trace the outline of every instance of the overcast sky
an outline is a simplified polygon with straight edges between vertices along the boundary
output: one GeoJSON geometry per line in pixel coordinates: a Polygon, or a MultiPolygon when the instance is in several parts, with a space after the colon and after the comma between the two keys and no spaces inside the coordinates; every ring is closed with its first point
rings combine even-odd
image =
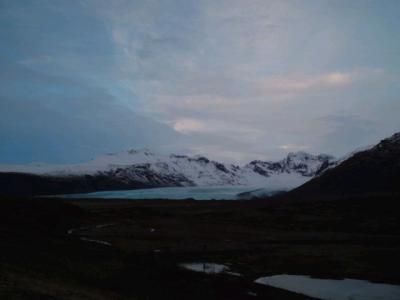
{"type": "Polygon", "coordinates": [[[64,163],[85,161],[99,154],[144,147],[167,153],[202,154],[214,159],[242,163],[255,159],[278,159],[293,151],[342,155],[358,147],[374,143],[400,129],[400,0],[331,0],[276,1],[264,0],[166,0],[114,1],[106,0],[46,1],[0,0],[0,163],[22,163],[37,162],[64,163]]]}

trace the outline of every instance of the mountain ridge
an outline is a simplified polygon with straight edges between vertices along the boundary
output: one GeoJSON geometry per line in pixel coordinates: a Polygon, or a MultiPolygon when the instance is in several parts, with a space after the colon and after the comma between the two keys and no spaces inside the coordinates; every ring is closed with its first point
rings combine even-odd
{"type": "Polygon", "coordinates": [[[345,159],[339,160],[334,167],[328,168],[320,175],[315,177],[311,180],[289,192],[287,196],[305,197],[326,196],[344,196],[379,194],[400,194],[400,131],[374,145],[352,154],[345,159]]]}
{"type": "Polygon", "coordinates": [[[228,186],[232,185],[265,186],[277,189],[287,190],[302,184],[317,174],[320,169],[334,161],[334,157],[327,155],[314,155],[303,152],[289,153],[286,158],[278,161],[267,161],[255,160],[243,166],[222,163],[212,160],[200,155],[194,156],[178,155],[174,154],[164,155],[157,154],[147,149],[138,150],[133,149],[118,153],[103,155],[82,164],[60,165],[37,164],[21,165],[0,165],[0,172],[10,174],[15,178],[20,174],[25,174],[36,176],[36,180],[41,177],[50,182],[59,179],[63,181],[73,180],[78,182],[81,177],[83,182],[88,182],[91,187],[84,190],[104,190],[97,182],[106,182],[104,188],[114,187],[123,189],[136,188],[142,185],[146,187],[179,186],[228,186]]]}

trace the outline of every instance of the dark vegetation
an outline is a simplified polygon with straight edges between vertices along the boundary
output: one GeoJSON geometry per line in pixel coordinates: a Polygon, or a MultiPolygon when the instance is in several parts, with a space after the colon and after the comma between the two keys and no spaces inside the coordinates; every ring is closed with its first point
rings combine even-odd
{"type": "Polygon", "coordinates": [[[115,190],[124,189],[145,188],[150,186],[140,182],[125,182],[109,176],[98,174],[100,175],[66,176],[45,176],[32,174],[18,173],[0,173],[0,196],[22,196],[45,195],[50,195],[72,193],[81,193],[105,190],[115,190]]]}
{"type": "Polygon", "coordinates": [[[310,299],[303,296],[252,283],[257,277],[275,274],[307,274],[316,276],[360,278],[381,282],[400,283],[400,240],[399,199],[395,197],[351,197],[322,201],[297,200],[239,201],[161,201],[77,200],[67,202],[57,199],[0,199],[0,299],[255,299],[248,292],[254,292],[262,299],[310,299]],[[242,273],[242,277],[224,274],[210,275],[188,271],[179,267],[180,263],[205,261],[229,265],[232,271],[242,273]],[[82,241],[81,237],[110,242],[112,246],[82,241]],[[68,234],[70,228],[80,228],[68,234]]]}

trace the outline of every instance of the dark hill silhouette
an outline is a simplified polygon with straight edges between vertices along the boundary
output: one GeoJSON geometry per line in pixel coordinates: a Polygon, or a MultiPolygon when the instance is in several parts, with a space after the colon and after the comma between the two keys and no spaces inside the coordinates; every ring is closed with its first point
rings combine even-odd
{"type": "Polygon", "coordinates": [[[81,193],[105,190],[133,189],[138,188],[146,188],[151,186],[142,183],[133,181],[127,182],[102,175],[87,176],[65,176],[61,177],[36,175],[32,174],[16,173],[0,173],[0,196],[7,196],[11,195],[18,196],[47,195],[70,193],[81,193]]]}
{"type": "Polygon", "coordinates": [[[375,146],[367,150],[359,152],[355,154],[335,167],[327,170],[321,175],[316,177],[310,181],[286,194],[286,196],[308,197],[313,196],[342,196],[359,195],[396,194],[400,194],[400,133],[397,133],[389,138],[383,140],[375,146]]]}

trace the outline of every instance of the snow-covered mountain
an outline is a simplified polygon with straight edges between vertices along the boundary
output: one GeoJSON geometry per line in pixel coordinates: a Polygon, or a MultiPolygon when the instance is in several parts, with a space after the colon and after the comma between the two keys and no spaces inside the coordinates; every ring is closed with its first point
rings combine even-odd
{"type": "Polygon", "coordinates": [[[0,165],[0,172],[14,172],[40,175],[49,177],[90,176],[99,176],[121,182],[128,186],[130,182],[141,183],[151,186],[214,186],[243,185],[281,189],[291,189],[304,183],[317,174],[324,168],[328,167],[334,160],[333,156],[325,155],[316,156],[303,152],[291,153],[284,159],[276,162],[266,161],[253,161],[246,165],[241,167],[231,164],[225,164],[210,160],[203,156],[167,155],[157,154],[147,149],[131,150],[119,153],[101,156],[82,164],[62,165],[33,164],[25,165],[0,165]]]}
{"type": "Polygon", "coordinates": [[[275,162],[265,161],[261,161],[257,160],[251,162],[247,165],[245,167],[250,169],[256,173],[265,176],[273,176],[274,174],[285,173],[292,173],[300,175],[306,177],[312,177],[321,172],[325,165],[333,163],[335,160],[333,156],[323,154],[316,156],[303,152],[297,152],[295,153],[289,153],[287,157],[280,161],[275,162]]]}

